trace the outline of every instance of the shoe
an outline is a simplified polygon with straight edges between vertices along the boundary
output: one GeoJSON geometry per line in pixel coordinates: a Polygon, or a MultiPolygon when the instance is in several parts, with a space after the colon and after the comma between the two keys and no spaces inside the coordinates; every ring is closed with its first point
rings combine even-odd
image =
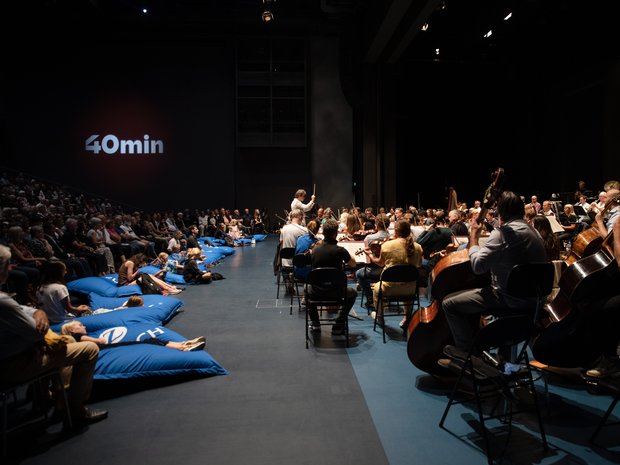
{"type": "Polygon", "coordinates": [[[74,416],[72,418],[72,422],[74,427],[78,427],[86,425],[95,423],[104,419],[108,416],[108,410],[89,408],[85,407],[80,415],[74,416]]]}
{"type": "Polygon", "coordinates": [[[168,290],[168,295],[176,295],[181,293],[183,291],[180,289],[174,289],[169,291],[168,290]]]}
{"type": "Polygon", "coordinates": [[[203,339],[203,341],[199,341],[192,344],[188,344],[185,348],[184,351],[199,351],[204,349],[206,345],[206,343],[203,339]]]}
{"type": "Polygon", "coordinates": [[[314,333],[322,331],[319,323],[311,323],[309,327],[310,331],[314,333]]]}
{"type": "Polygon", "coordinates": [[[405,315],[401,321],[400,320],[399,326],[400,328],[405,329],[406,329],[408,320],[406,316],[405,315]]]}
{"type": "Polygon", "coordinates": [[[370,315],[372,320],[376,320],[376,323],[380,326],[382,326],[384,322],[383,323],[383,318],[381,318],[381,317],[377,319],[377,312],[373,310],[370,315]]]}
{"type": "Polygon", "coordinates": [[[191,345],[203,342],[207,343],[206,342],[206,338],[203,336],[201,336],[190,340],[184,341],[183,345],[191,346],[191,345]]]}
{"type": "Polygon", "coordinates": [[[344,326],[333,326],[331,332],[332,336],[338,336],[343,335],[345,334],[345,330],[344,326]]]}
{"type": "Polygon", "coordinates": [[[600,379],[614,377],[612,378],[620,377],[620,366],[614,361],[610,360],[606,357],[602,356],[599,360],[596,366],[586,371],[586,376],[588,377],[600,379]]]}

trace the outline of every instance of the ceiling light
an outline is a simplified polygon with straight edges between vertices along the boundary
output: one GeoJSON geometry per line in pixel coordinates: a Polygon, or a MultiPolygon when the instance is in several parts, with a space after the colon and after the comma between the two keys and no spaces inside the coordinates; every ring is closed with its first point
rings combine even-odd
{"type": "Polygon", "coordinates": [[[485,38],[489,38],[492,34],[492,30],[490,30],[483,36],[485,38]]]}
{"type": "Polygon", "coordinates": [[[428,23],[424,23],[424,24],[421,28],[422,31],[427,31],[429,27],[428,23]]]}
{"type": "Polygon", "coordinates": [[[512,13],[511,12],[507,14],[508,15],[504,17],[505,22],[506,21],[508,20],[512,17],[512,13]]]}
{"type": "Polygon", "coordinates": [[[274,20],[274,16],[272,11],[273,3],[275,3],[275,0],[263,0],[263,9],[262,18],[263,22],[271,22],[274,20]]]}
{"type": "Polygon", "coordinates": [[[435,55],[439,55],[440,54],[440,50],[441,49],[437,48],[435,50],[435,55]]]}
{"type": "Polygon", "coordinates": [[[273,13],[269,10],[265,10],[262,14],[262,18],[263,22],[270,22],[274,20],[274,18],[273,13]]]}

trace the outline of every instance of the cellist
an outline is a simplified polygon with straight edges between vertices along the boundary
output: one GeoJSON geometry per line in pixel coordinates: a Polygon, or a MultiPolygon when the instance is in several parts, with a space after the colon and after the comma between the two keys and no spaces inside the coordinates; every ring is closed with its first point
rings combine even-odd
{"type": "MultiPolygon", "coordinates": [[[[473,274],[491,273],[491,284],[486,287],[465,290],[446,297],[441,304],[454,340],[456,347],[466,351],[470,348],[479,326],[481,314],[497,314],[508,311],[517,314],[520,310],[529,311],[534,307],[530,299],[517,299],[507,294],[506,289],[509,274],[514,265],[527,263],[547,261],[544,244],[539,234],[528,225],[524,218],[524,202],[515,192],[504,191],[497,202],[497,212],[500,222],[500,227],[493,230],[484,245],[479,245],[479,240],[485,225],[475,221],[471,222],[467,248],[473,274]]],[[[439,364],[446,367],[450,361],[441,359],[439,364]]]]}
{"type": "Polygon", "coordinates": [[[620,363],[618,355],[618,346],[620,339],[620,221],[616,221],[611,225],[613,238],[613,248],[615,260],[615,272],[612,276],[612,284],[608,285],[591,303],[581,306],[583,311],[588,312],[589,331],[588,346],[593,349],[595,354],[600,354],[593,367],[586,371],[586,376],[599,379],[603,378],[620,376],[620,363]]]}

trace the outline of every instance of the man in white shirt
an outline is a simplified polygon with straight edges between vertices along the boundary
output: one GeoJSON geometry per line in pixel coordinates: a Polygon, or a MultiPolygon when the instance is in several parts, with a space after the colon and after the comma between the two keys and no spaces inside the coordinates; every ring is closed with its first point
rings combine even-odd
{"type": "MultiPolygon", "coordinates": [[[[310,211],[313,207],[315,203],[315,195],[311,195],[311,200],[306,204],[303,203],[305,200],[307,194],[305,190],[301,189],[296,191],[295,196],[291,204],[291,212],[297,209],[301,210],[304,214],[310,211]]],[[[305,224],[305,220],[302,216],[302,224],[305,224]]]]}

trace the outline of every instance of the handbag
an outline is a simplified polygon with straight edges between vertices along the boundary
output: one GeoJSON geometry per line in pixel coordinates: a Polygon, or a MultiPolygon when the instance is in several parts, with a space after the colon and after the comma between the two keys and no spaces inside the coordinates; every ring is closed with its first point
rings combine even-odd
{"type": "Polygon", "coordinates": [[[162,294],[162,290],[158,283],[147,273],[140,273],[139,280],[138,278],[138,283],[141,289],[143,294],[162,294]]]}

